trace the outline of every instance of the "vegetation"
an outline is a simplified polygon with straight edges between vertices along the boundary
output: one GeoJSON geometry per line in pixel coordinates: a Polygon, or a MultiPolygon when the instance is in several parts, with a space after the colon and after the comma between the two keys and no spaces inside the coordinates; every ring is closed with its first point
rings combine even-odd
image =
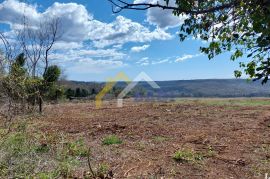
{"type": "Polygon", "coordinates": [[[61,138],[51,135],[47,135],[45,139],[43,134],[38,131],[30,131],[26,122],[18,122],[12,127],[12,131],[5,135],[1,134],[0,140],[1,144],[0,149],[0,178],[53,178],[64,177],[64,178],[72,176],[73,171],[81,164],[80,157],[88,157],[88,150],[84,144],[82,140],[74,141],[70,141],[65,138],[61,138]]]}
{"type": "Polygon", "coordinates": [[[182,150],[180,150],[176,151],[174,155],[173,154],[173,159],[178,162],[189,162],[196,163],[202,160],[203,160],[203,155],[198,153],[193,152],[192,150],[184,149],[182,150]]]}
{"type": "MultiPolygon", "coordinates": [[[[160,99],[184,97],[220,97],[224,98],[229,97],[269,97],[270,93],[269,88],[270,88],[270,84],[266,84],[262,86],[259,82],[248,82],[247,80],[235,79],[222,79],[218,80],[190,80],[168,81],[158,81],[157,83],[160,87],[160,89],[154,89],[145,82],[140,82],[126,97],[134,97],[135,99],[142,100],[149,98],[154,100],[156,99],[160,99]]],[[[104,85],[104,83],[84,82],[78,82],[66,81],[60,83],[67,89],[65,93],[68,96],[75,96],[75,89],[78,88],[85,89],[89,91],[89,96],[95,95],[94,93],[90,93],[94,88],[97,94],[104,85]]],[[[117,83],[115,88],[122,89],[126,87],[126,83],[117,83]]],[[[111,95],[114,99],[116,95],[112,93],[108,94],[111,95]]]]}
{"type": "Polygon", "coordinates": [[[107,136],[103,139],[102,144],[105,145],[111,145],[118,144],[122,144],[122,141],[118,136],[114,135],[110,135],[108,136],[107,136]]]}
{"type": "Polygon", "coordinates": [[[26,56],[22,53],[16,57],[9,70],[7,68],[7,71],[1,82],[3,86],[4,95],[14,102],[21,104],[21,109],[25,108],[27,104],[34,107],[38,102],[39,106],[39,111],[42,112],[42,107],[44,99],[56,100],[60,98],[63,93],[61,89],[55,84],[58,80],[61,73],[59,67],[55,66],[49,66],[47,70],[42,77],[34,77],[29,74],[26,65],[26,56]]]}
{"type": "Polygon", "coordinates": [[[1,50],[0,63],[1,74],[0,79],[0,83],[3,101],[8,101],[2,106],[10,106],[4,110],[10,109],[5,115],[10,116],[10,113],[16,111],[24,113],[28,109],[35,109],[35,106],[38,105],[40,114],[42,111],[44,100],[57,100],[63,93],[62,89],[59,89],[56,83],[60,77],[61,71],[59,67],[55,65],[51,65],[49,57],[49,53],[57,40],[58,39],[59,19],[49,19],[45,22],[41,23],[37,26],[33,26],[25,16],[22,23],[22,27],[17,30],[13,39],[11,40],[6,37],[4,33],[0,33],[0,39],[3,45],[1,50]]]}
{"type": "MultiPolygon", "coordinates": [[[[262,177],[269,171],[269,146],[265,137],[269,132],[269,121],[267,117],[270,104],[259,107],[259,102],[247,107],[245,105],[241,106],[228,108],[220,105],[208,105],[208,101],[215,101],[215,99],[185,100],[181,102],[138,103],[134,103],[127,100],[125,105],[132,104],[128,107],[122,108],[108,108],[104,110],[89,110],[89,103],[73,103],[46,106],[46,115],[38,115],[17,116],[18,120],[14,120],[9,127],[4,127],[4,121],[0,120],[0,178],[114,178],[118,178],[141,177],[143,171],[145,177],[155,176],[169,178],[180,178],[187,175],[216,176],[214,172],[210,174],[204,171],[214,170],[223,178],[240,175],[247,178],[262,177]],[[256,141],[257,145],[246,148],[252,141],[256,141]],[[227,171],[227,166],[235,166],[234,171],[227,171]],[[223,140],[225,135],[234,140],[223,140]],[[123,146],[123,139],[119,136],[125,136],[126,140],[123,146]],[[116,134],[108,136],[108,132],[116,134]],[[251,137],[246,141],[245,136],[251,137]],[[243,150],[248,154],[242,155],[243,150]],[[228,154],[223,156],[224,150],[228,154]],[[222,125],[224,130],[219,130],[222,125]],[[220,165],[212,165],[216,162],[220,165]],[[23,121],[27,118],[27,123],[23,121]],[[116,115],[117,118],[111,117],[116,115]]],[[[257,99],[258,102],[266,99],[257,99]]]]}
{"type": "MultiPolygon", "coordinates": [[[[116,0],[109,0],[115,7],[114,12],[117,13],[124,9],[143,10],[151,8],[159,8],[163,10],[167,9],[172,11],[175,16],[182,16],[186,15],[184,22],[181,26],[179,36],[180,40],[183,41],[190,37],[190,36],[207,41],[208,46],[204,46],[200,48],[201,52],[208,55],[209,60],[220,54],[227,52],[232,52],[231,56],[231,60],[235,60],[244,56],[250,59],[248,63],[240,62],[240,67],[244,69],[245,74],[254,79],[262,79],[263,84],[267,82],[270,71],[269,72],[270,60],[269,56],[270,48],[270,23],[270,2],[267,0],[187,0],[176,1],[172,0],[163,0],[151,2],[133,3],[129,3],[128,1],[116,0]]],[[[243,73],[237,69],[235,72],[235,77],[240,77],[243,73]]]]}

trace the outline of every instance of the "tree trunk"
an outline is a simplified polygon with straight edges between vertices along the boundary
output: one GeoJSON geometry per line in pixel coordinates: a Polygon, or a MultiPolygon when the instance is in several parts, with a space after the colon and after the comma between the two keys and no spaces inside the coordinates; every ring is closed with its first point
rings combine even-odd
{"type": "Polygon", "coordinates": [[[39,113],[42,114],[43,110],[43,101],[41,97],[39,99],[39,113]]]}

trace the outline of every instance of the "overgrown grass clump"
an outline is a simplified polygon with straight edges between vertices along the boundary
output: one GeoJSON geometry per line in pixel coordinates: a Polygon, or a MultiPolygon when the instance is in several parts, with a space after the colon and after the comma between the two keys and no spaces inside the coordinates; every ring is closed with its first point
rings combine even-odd
{"type": "Polygon", "coordinates": [[[105,145],[111,145],[118,144],[122,144],[122,141],[118,136],[114,135],[108,135],[110,136],[106,136],[102,141],[102,144],[105,145]]]}
{"type": "Polygon", "coordinates": [[[0,178],[62,178],[67,178],[72,177],[73,172],[80,166],[82,159],[86,160],[89,155],[87,148],[83,140],[74,140],[76,141],[69,140],[63,136],[53,136],[53,134],[43,134],[40,132],[27,130],[27,124],[16,124],[9,133],[3,134],[0,135],[0,178]]]}
{"type": "Polygon", "coordinates": [[[203,160],[203,155],[199,153],[196,153],[191,150],[185,149],[181,150],[179,150],[174,153],[173,158],[175,161],[180,162],[189,162],[196,163],[203,160]]]}

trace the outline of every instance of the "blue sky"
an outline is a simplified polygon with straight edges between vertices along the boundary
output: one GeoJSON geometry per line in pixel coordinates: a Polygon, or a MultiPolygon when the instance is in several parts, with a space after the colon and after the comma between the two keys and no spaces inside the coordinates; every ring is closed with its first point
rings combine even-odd
{"type": "Polygon", "coordinates": [[[238,62],[229,61],[230,53],[221,55],[209,61],[208,58],[199,52],[199,47],[208,44],[192,37],[184,42],[180,42],[177,34],[179,26],[185,17],[173,17],[170,11],[162,11],[159,9],[154,9],[146,11],[123,11],[117,14],[113,14],[111,10],[111,4],[106,0],[80,0],[74,1],[30,0],[22,2],[15,0],[6,0],[1,2],[0,7],[0,20],[1,24],[0,29],[6,32],[13,32],[17,27],[21,23],[17,21],[24,13],[26,17],[34,22],[50,18],[56,17],[60,18],[62,27],[61,31],[62,35],[50,55],[51,63],[60,65],[63,69],[68,79],[84,81],[104,81],[109,77],[113,77],[119,72],[124,72],[132,79],[142,71],[146,72],[152,79],[157,80],[209,79],[234,78],[233,71],[238,69],[238,62]]]}

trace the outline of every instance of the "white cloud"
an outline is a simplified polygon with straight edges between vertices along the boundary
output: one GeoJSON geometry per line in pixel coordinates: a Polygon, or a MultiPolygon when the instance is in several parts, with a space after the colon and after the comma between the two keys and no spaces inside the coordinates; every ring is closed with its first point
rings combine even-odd
{"type": "Polygon", "coordinates": [[[142,66],[148,66],[150,64],[149,59],[149,57],[144,57],[142,58],[138,61],[136,63],[142,66]]]}
{"type": "MultiPolygon", "coordinates": [[[[0,3],[0,23],[10,24],[10,31],[5,33],[14,38],[15,30],[22,27],[23,23],[23,17],[26,17],[28,23],[32,26],[37,26],[53,18],[58,18],[60,21],[59,32],[62,36],[57,43],[53,46],[53,50],[49,57],[53,59],[53,63],[57,63],[67,67],[67,70],[80,71],[93,71],[97,72],[108,69],[120,67],[126,65],[123,59],[128,58],[126,54],[120,51],[124,44],[133,42],[136,43],[146,43],[155,40],[167,40],[173,38],[171,34],[160,28],[151,29],[137,22],[122,16],[117,16],[114,21],[109,23],[96,20],[87,10],[85,6],[75,3],[62,3],[56,2],[42,12],[38,10],[37,5],[28,4],[17,0],[5,0],[0,3]]],[[[149,47],[149,44],[140,49],[133,48],[138,51],[143,50],[149,47]]],[[[146,60],[142,65],[146,65],[150,63],[146,60]]]]}
{"type": "Polygon", "coordinates": [[[135,46],[131,48],[131,52],[140,52],[145,50],[151,46],[149,45],[145,45],[141,46],[135,46]]]}
{"type": "Polygon", "coordinates": [[[170,59],[173,57],[168,57],[168,58],[161,60],[163,59],[152,60],[148,58],[150,57],[144,57],[142,58],[135,63],[138,64],[141,66],[155,65],[162,64],[167,62],[170,63],[171,61],[170,59]]]}
{"type": "Polygon", "coordinates": [[[127,65],[121,61],[109,60],[94,60],[90,58],[83,58],[85,59],[80,59],[77,61],[72,61],[67,64],[65,64],[65,68],[68,69],[69,72],[73,72],[79,74],[99,73],[101,73],[108,70],[119,68],[127,65]]]}
{"type": "Polygon", "coordinates": [[[109,49],[105,50],[101,49],[92,50],[82,49],[72,49],[70,50],[64,50],[64,52],[60,51],[57,52],[50,55],[50,57],[53,61],[53,63],[57,64],[65,68],[68,72],[83,73],[99,73],[104,72],[107,70],[109,70],[122,67],[127,65],[123,62],[123,58],[127,55],[123,53],[115,50],[116,49],[109,49]]]}
{"type": "Polygon", "coordinates": [[[59,50],[57,50],[57,52],[51,54],[50,57],[51,59],[64,62],[69,61],[86,58],[90,58],[100,60],[104,60],[108,59],[113,60],[123,60],[127,55],[115,49],[105,49],[107,50],[101,49],[89,49],[83,48],[85,49],[69,49],[71,50],[64,49],[63,51],[59,50]]]}
{"type": "Polygon", "coordinates": [[[77,54],[81,56],[89,57],[102,58],[106,58],[110,57],[109,58],[118,59],[122,59],[127,55],[123,53],[115,50],[116,49],[105,49],[107,50],[101,49],[94,50],[88,49],[90,50],[83,49],[78,51],[77,50],[77,54]]]}
{"type": "Polygon", "coordinates": [[[150,1],[146,0],[134,0],[134,4],[142,3],[146,3],[150,1]]]}
{"type": "Polygon", "coordinates": [[[160,64],[164,63],[169,62],[169,59],[163,59],[165,60],[153,61],[152,62],[153,65],[160,64]]]}
{"type": "Polygon", "coordinates": [[[139,23],[133,21],[122,16],[117,16],[115,21],[111,23],[107,24],[97,21],[93,21],[94,26],[91,26],[92,30],[89,34],[91,40],[92,39],[93,41],[95,46],[101,48],[112,45],[119,44],[124,44],[128,42],[149,42],[155,40],[167,40],[172,38],[172,35],[159,28],[154,29],[156,30],[150,31],[150,30],[139,23]]]}
{"type": "MultiPolygon", "coordinates": [[[[165,28],[164,29],[176,27],[183,23],[184,21],[187,17],[186,15],[174,16],[172,10],[164,10],[160,8],[151,8],[147,10],[147,22],[148,22],[153,25],[155,25],[161,28],[165,28]]],[[[149,3],[154,4],[158,3],[162,5],[166,5],[166,2],[163,0],[135,0],[134,3],[149,3]]],[[[169,2],[169,6],[176,6],[175,1],[176,0],[170,0],[169,2]]]]}
{"type": "Polygon", "coordinates": [[[21,24],[24,16],[29,19],[31,19],[31,23],[37,23],[39,20],[41,16],[41,14],[37,12],[37,10],[35,6],[31,5],[15,0],[5,0],[7,1],[3,1],[0,5],[0,22],[9,23],[7,24],[14,25],[21,24]]]}
{"type": "Polygon", "coordinates": [[[55,2],[54,4],[47,9],[42,13],[41,14],[42,18],[39,20],[44,21],[48,18],[59,18],[60,22],[60,28],[59,32],[61,33],[61,39],[70,42],[79,42],[88,39],[89,27],[91,24],[91,20],[94,20],[93,19],[92,15],[88,13],[88,12],[84,6],[76,3],[61,3],[55,2]]]}
{"type": "Polygon", "coordinates": [[[152,31],[139,23],[133,21],[122,16],[117,16],[115,20],[110,23],[106,23],[96,20],[87,10],[85,6],[75,3],[60,3],[56,2],[43,12],[39,12],[35,6],[14,0],[6,0],[0,4],[0,22],[10,24],[12,28],[18,27],[23,24],[22,18],[25,16],[30,24],[34,26],[54,18],[59,18],[60,22],[60,27],[59,32],[61,35],[61,40],[67,42],[81,42],[87,40],[91,40],[95,47],[102,48],[113,45],[122,45],[129,42],[149,42],[153,40],[167,40],[172,38],[172,35],[159,28],[157,28],[152,31]]]}
{"type": "Polygon", "coordinates": [[[184,61],[188,59],[190,59],[201,56],[203,54],[196,54],[194,55],[186,54],[181,57],[179,57],[174,61],[176,62],[180,62],[184,61]]]}
{"type": "Polygon", "coordinates": [[[66,50],[75,49],[79,49],[83,47],[82,43],[76,42],[69,42],[61,41],[57,41],[53,46],[53,50],[66,50]]]}

